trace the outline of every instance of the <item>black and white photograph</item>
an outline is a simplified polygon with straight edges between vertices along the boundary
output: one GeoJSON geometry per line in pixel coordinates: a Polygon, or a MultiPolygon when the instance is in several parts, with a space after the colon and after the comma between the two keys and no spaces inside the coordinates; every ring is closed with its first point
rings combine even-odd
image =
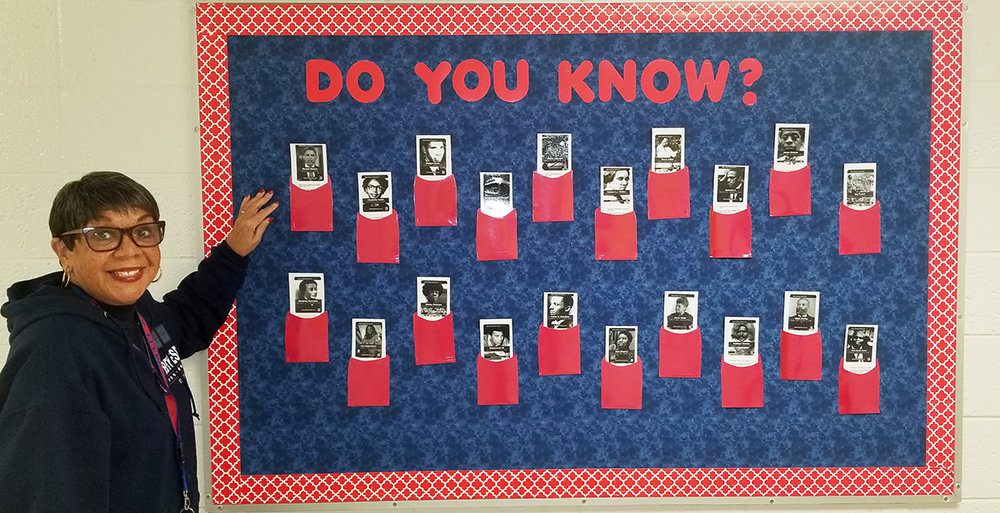
{"type": "Polygon", "coordinates": [[[495,217],[504,217],[513,210],[512,174],[503,172],[480,172],[480,194],[481,204],[480,208],[483,213],[495,217]]]}
{"type": "Polygon", "coordinates": [[[317,143],[291,143],[290,148],[292,179],[294,185],[303,189],[313,189],[328,183],[326,151],[326,145],[317,143]]]}
{"type": "Polygon", "coordinates": [[[352,357],[359,360],[373,360],[382,358],[386,356],[386,351],[385,328],[386,324],[384,319],[358,319],[356,318],[352,320],[352,357]]]}
{"type": "Polygon", "coordinates": [[[543,311],[544,325],[549,328],[558,329],[568,329],[576,325],[578,321],[577,316],[577,293],[567,292],[543,292],[544,307],[543,311]]]}
{"type": "Polygon", "coordinates": [[[724,361],[735,366],[747,366],[755,364],[759,361],[758,356],[758,337],[759,317],[724,317],[724,361]]]}
{"type": "Polygon", "coordinates": [[[715,165],[713,188],[713,210],[717,212],[727,214],[739,212],[747,208],[747,184],[749,167],[744,165],[715,165]]]}
{"type": "Polygon", "coordinates": [[[652,128],[652,171],[659,173],[669,173],[677,171],[684,167],[684,128],[652,128]]]}
{"type": "Polygon", "coordinates": [[[696,291],[666,291],[664,294],[664,326],[667,330],[675,332],[688,332],[694,330],[698,325],[698,299],[699,293],[696,291]]]}
{"type": "Polygon", "coordinates": [[[361,215],[370,219],[379,219],[389,216],[392,211],[392,187],[391,174],[387,172],[362,172],[357,174],[359,209],[361,215]]]}
{"type": "Polygon", "coordinates": [[[634,208],[632,183],[633,171],[631,167],[600,167],[601,180],[600,211],[606,214],[618,215],[632,212],[634,208]]]}
{"type": "Polygon", "coordinates": [[[875,163],[846,163],[844,167],[843,196],[845,205],[851,208],[860,210],[874,206],[876,201],[876,187],[877,167],[875,163]]]}
{"type": "Polygon", "coordinates": [[[606,326],[605,333],[605,360],[614,365],[628,365],[636,363],[637,359],[637,334],[638,330],[637,326],[606,326]]]}
{"type": "Polygon", "coordinates": [[[440,180],[452,174],[451,165],[451,140],[450,135],[417,135],[416,140],[417,164],[417,175],[430,180],[440,180]]]}
{"type": "Polygon", "coordinates": [[[417,277],[416,281],[417,295],[417,312],[419,317],[430,320],[436,320],[447,316],[450,312],[450,277],[417,277]]]}
{"type": "Polygon", "coordinates": [[[572,135],[567,133],[537,133],[537,157],[536,168],[540,174],[551,177],[561,175],[572,169],[572,135]]]}
{"type": "Polygon", "coordinates": [[[808,162],[808,146],[809,124],[785,124],[777,123],[775,129],[773,166],[776,171],[793,171],[803,168],[808,162]]]}
{"type": "Polygon", "coordinates": [[[512,319],[480,319],[481,347],[481,356],[485,359],[493,361],[500,361],[508,359],[513,356],[512,342],[512,319]]]}
{"type": "Polygon", "coordinates": [[[874,369],[877,358],[878,325],[856,325],[848,324],[845,330],[845,340],[843,357],[845,370],[855,373],[864,373],[874,369]]]}
{"type": "Polygon", "coordinates": [[[812,334],[818,331],[820,294],[816,291],[786,291],[784,299],[784,319],[783,330],[790,333],[801,334],[812,334]]]}
{"type": "Polygon", "coordinates": [[[324,275],[320,273],[288,273],[289,306],[290,312],[297,316],[306,318],[320,315],[324,310],[324,275]]]}

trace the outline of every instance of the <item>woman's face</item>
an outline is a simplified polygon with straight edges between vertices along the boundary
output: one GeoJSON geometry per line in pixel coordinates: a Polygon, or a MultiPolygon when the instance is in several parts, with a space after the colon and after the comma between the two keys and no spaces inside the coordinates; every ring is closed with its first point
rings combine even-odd
{"type": "MultiPolygon", "coordinates": [[[[92,251],[82,236],[78,236],[71,251],[58,239],[52,241],[52,246],[65,268],[69,270],[72,282],[80,287],[95,300],[108,305],[127,305],[135,303],[146,290],[160,269],[160,251],[158,246],[144,248],[137,246],[126,233],[119,247],[113,251],[101,252],[92,251]]],[[[129,228],[139,224],[156,221],[153,217],[144,211],[132,209],[126,212],[105,212],[87,222],[85,226],[129,228]]]]}
{"type": "Polygon", "coordinates": [[[613,190],[627,190],[629,185],[629,172],[622,170],[616,172],[613,178],[609,184],[608,189],[613,190]]]}

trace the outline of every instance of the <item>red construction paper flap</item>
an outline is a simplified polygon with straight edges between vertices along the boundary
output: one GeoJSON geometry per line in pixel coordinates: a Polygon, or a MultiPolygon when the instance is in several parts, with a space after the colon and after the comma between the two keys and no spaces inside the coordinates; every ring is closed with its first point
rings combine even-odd
{"type": "Polygon", "coordinates": [[[517,214],[516,209],[501,218],[494,217],[484,214],[481,210],[477,210],[476,241],[477,260],[481,261],[498,260],[516,260],[518,256],[517,229],[517,214]]]}
{"type": "Polygon", "coordinates": [[[387,354],[385,357],[373,360],[359,360],[355,358],[349,358],[347,377],[348,375],[347,394],[349,407],[389,406],[390,388],[390,359],[387,354]]]}
{"type": "Polygon", "coordinates": [[[477,390],[478,402],[479,406],[492,405],[503,405],[518,404],[518,368],[516,354],[507,360],[497,361],[488,360],[479,355],[477,362],[477,390]]]}
{"type": "Polygon", "coordinates": [[[532,222],[551,222],[574,221],[574,203],[573,172],[570,171],[558,177],[551,178],[534,171],[532,178],[532,222]]]}
{"type": "Polygon", "coordinates": [[[659,377],[668,378],[701,378],[702,351],[702,339],[700,327],[686,333],[678,333],[667,330],[661,326],[659,332],[659,377]]]}
{"type": "Polygon", "coordinates": [[[875,205],[863,210],[855,210],[840,202],[839,215],[839,251],[840,255],[859,254],[877,254],[881,253],[880,203],[877,199],[875,205]]]}
{"type": "Polygon", "coordinates": [[[763,373],[761,360],[758,358],[757,364],[745,367],[735,366],[722,361],[721,370],[721,392],[723,408],[763,408],[763,373]]]}
{"type": "Polygon", "coordinates": [[[303,189],[293,184],[290,178],[290,209],[291,231],[302,232],[312,231],[317,232],[329,232],[333,230],[333,216],[332,187],[329,181],[318,188],[309,190],[303,189]]]}
{"type": "Polygon", "coordinates": [[[450,175],[441,180],[428,180],[417,175],[414,180],[414,213],[416,226],[457,226],[457,188],[454,175],[450,175]]]}
{"type": "Polygon", "coordinates": [[[625,214],[615,215],[602,213],[599,208],[595,210],[595,260],[637,260],[637,238],[636,215],[634,211],[625,214]]]}
{"type": "Polygon", "coordinates": [[[752,236],[752,223],[750,209],[748,208],[742,211],[731,214],[723,214],[710,210],[709,226],[710,236],[710,257],[715,258],[750,258],[752,254],[751,246],[752,236]]]}
{"type": "Polygon", "coordinates": [[[328,326],[328,313],[324,312],[315,317],[305,318],[299,317],[289,312],[286,316],[285,323],[285,362],[290,363],[315,362],[329,362],[328,326]]]}
{"type": "Polygon", "coordinates": [[[637,355],[635,363],[620,366],[612,364],[605,359],[601,359],[601,405],[603,409],[642,409],[643,383],[642,359],[637,355]]]}
{"type": "Polygon", "coordinates": [[[580,326],[577,325],[567,329],[558,329],[550,328],[540,325],[538,335],[538,353],[539,375],[573,375],[581,373],[580,356],[580,326]]]}
{"type": "Polygon", "coordinates": [[[648,199],[647,205],[648,220],[659,219],[690,218],[690,183],[689,170],[686,166],[672,173],[657,173],[650,170],[647,176],[647,189],[648,199]]]}
{"type": "Polygon", "coordinates": [[[843,359],[841,359],[839,368],[838,399],[840,414],[880,414],[880,367],[877,359],[873,369],[864,374],[856,374],[845,369],[843,359]]]}
{"type": "Polygon", "coordinates": [[[770,172],[769,189],[770,217],[811,215],[811,167],[808,163],[802,168],[797,170],[784,172],[772,168],[770,172]]]}
{"type": "Polygon", "coordinates": [[[817,381],[822,379],[822,340],[820,331],[806,335],[795,334],[782,330],[780,337],[780,380],[804,380],[817,381]]]}
{"type": "Polygon", "coordinates": [[[414,350],[416,365],[455,363],[454,330],[454,322],[452,312],[439,319],[431,320],[421,318],[415,312],[412,316],[413,324],[414,350]]]}
{"type": "Polygon", "coordinates": [[[399,226],[397,213],[394,209],[387,217],[375,220],[357,214],[356,227],[356,254],[358,263],[380,263],[399,264],[399,226]]]}

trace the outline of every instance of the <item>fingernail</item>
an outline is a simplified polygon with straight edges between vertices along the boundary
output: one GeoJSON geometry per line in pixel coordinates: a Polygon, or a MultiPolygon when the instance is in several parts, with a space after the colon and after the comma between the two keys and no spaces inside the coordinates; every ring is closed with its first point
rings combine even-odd
{"type": "Polygon", "coordinates": [[[257,194],[261,194],[265,191],[262,188],[258,190],[257,194]]]}

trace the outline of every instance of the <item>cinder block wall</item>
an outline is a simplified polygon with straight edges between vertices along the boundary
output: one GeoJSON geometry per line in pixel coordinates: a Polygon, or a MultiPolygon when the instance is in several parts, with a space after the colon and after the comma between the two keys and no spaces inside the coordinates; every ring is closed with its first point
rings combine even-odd
{"type": "MultiPolygon", "coordinates": [[[[12,282],[59,268],[48,244],[47,215],[51,199],[62,184],[92,170],[121,170],[145,184],[158,199],[169,226],[163,253],[164,278],[154,286],[154,295],[161,296],[197,265],[202,247],[196,78],[194,3],[189,0],[0,0],[0,286],[5,291],[12,282]]],[[[1000,39],[994,29],[1000,22],[1000,1],[965,0],[962,199],[964,345],[962,463],[962,503],[913,506],[867,505],[804,507],[708,507],[708,511],[879,511],[908,512],[941,510],[983,513],[1000,511],[1000,395],[996,376],[1000,375],[1000,233],[1000,133],[996,124],[1000,116],[1000,39]]],[[[195,391],[206,407],[206,364],[203,354],[185,363],[195,391]]],[[[203,426],[198,449],[205,484],[207,427],[203,426]]],[[[0,362],[5,360],[9,347],[5,322],[0,328],[0,362]]],[[[706,511],[703,507],[679,509],[706,511]]]]}

